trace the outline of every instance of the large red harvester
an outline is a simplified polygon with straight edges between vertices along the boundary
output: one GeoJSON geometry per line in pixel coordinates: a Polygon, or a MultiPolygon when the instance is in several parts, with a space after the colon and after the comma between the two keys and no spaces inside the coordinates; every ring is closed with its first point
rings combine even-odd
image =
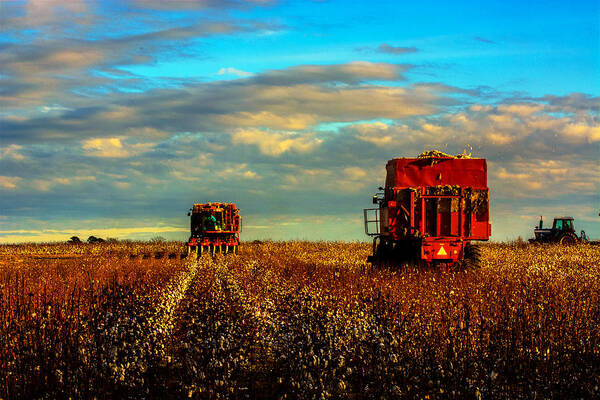
{"type": "Polygon", "coordinates": [[[227,203],[208,203],[204,204],[195,204],[188,214],[191,218],[191,235],[187,244],[188,254],[193,252],[201,254],[205,251],[213,253],[218,252],[226,253],[231,252],[236,253],[239,245],[239,234],[241,230],[241,217],[238,209],[235,204],[227,203]]]}
{"type": "Polygon", "coordinates": [[[491,233],[491,226],[489,222],[489,190],[487,186],[487,169],[486,160],[459,156],[455,157],[433,151],[424,153],[417,158],[399,158],[388,161],[385,188],[378,188],[383,192],[373,196],[373,203],[378,204],[378,208],[364,209],[365,230],[368,235],[373,236],[373,255],[367,260],[375,265],[400,264],[406,262],[422,262],[447,268],[459,266],[477,266],[479,262],[479,250],[471,241],[488,240],[491,233]]]}

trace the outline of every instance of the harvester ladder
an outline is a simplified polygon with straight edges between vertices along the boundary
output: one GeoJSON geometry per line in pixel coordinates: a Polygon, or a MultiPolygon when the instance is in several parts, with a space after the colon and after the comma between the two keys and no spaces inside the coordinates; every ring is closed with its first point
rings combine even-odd
{"type": "Polygon", "coordinates": [[[376,236],[380,235],[380,225],[379,212],[379,208],[373,208],[369,209],[364,209],[364,215],[365,233],[370,236],[376,236]],[[370,232],[369,228],[371,224],[375,224],[375,232],[370,232]]]}

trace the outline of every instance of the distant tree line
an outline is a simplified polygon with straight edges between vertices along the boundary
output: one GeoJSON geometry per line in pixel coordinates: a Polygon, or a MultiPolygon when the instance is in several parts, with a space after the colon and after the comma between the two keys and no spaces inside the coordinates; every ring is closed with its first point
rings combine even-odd
{"type": "MultiPolygon", "coordinates": [[[[114,238],[108,238],[104,239],[99,237],[92,236],[88,236],[87,243],[102,243],[106,242],[110,243],[114,243],[118,242],[118,239],[114,238]]],[[[67,242],[67,243],[76,244],[81,244],[84,242],[77,236],[72,236],[67,242]]]]}
{"type": "MultiPolygon", "coordinates": [[[[121,242],[116,238],[107,237],[105,240],[104,238],[93,236],[89,236],[86,241],[88,243],[114,243],[121,242]]],[[[83,244],[84,242],[77,236],[72,236],[66,243],[73,244],[83,244]]],[[[165,238],[161,236],[155,236],[148,241],[155,243],[160,243],[167,242],[165,238]]],[[[129,240],[124,240],[123,242],[129,242],[129,240]]]]}

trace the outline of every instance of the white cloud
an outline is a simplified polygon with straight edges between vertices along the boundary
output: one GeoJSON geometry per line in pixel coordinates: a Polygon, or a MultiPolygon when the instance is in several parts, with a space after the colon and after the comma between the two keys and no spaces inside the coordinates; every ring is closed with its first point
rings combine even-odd
{"type": "Polygon", "coordinates": [[[519,104],[500,105],[496,108],[502,113],[513,114],[521,117],[525,117],[530,116],[543,110],[545,106],[541,104],[523,103],[519,104]]]}
{"type": "Polygon", "coordinates": [[[120,189],[121,189],[125,190],[130,188],[131,186],[132,185],[128,182],[120,181],[116,181],[118,182],[114,182],[114,186],[120,189]]]}
{"type": "MultiPolygon", "coordinates": [[[[169,174],[173,177],[180,181],[197,181],[203,178],[206,178],[206,174],[214,163],[213,158],[213,154],[209,152],[201,152],[193,157],[185,158],[176,158],[165,160],[161,163],[169,169],[169,174]]],[[[206,148],[203,144],[202,146],[198,146],[198,148],[206,148]]]]}
{"type": "Polygon", "coordinates": [[[130,154],[124,149],[120,138],[112,137],[114,138],[100,138],[90,139],[83,142],[82,147],[83,149],[88,151],[88,154],[100,157],[125,157],[130,154]]]}
{"type": "Polygon", "coordinates": [[[0,176],[0,188],[6,189],[9,190],[13,190],[17,189],[19,182],[23,179],[19,177],[0,176]]]}
{"type": "Polygon", "coordinates": [[[388,146],[392,143],[393,137],[390,133],[390,125],[380,122],[376,122],[374,123],[369,123],[355,124],[348,126],[348,129],[355,129],[358,133],[357,137],[361,140],[372,143],[379,147],[383,147],[388,146]]]}
{"type": "Polygon", "coordinates": [[[308,188],[312,190],[327,192],[333,192],[356,193],[361,191],[370,185],[375,185],[383,181],[385,174],[385,169],[378,165],[368,168],[353,166],[347,167],[341,166],[338,168],[303,168],[299,166],[290,165],[286,165],[287,170],[288,169],[293,171],[284,175],[280,187],[285,190],[296,191],[302,191],[308,188]]]}
{"type": "Polygon", "coordinates": [[[353,126],[360,133],[356,136],[361,140],[371,142],[385,148],[392,143],[409,142],[432,146],[463,145],[469,144],[492,153],[509,149],[515,156],[553,148],[559,148],[570,153],[575,146],[583,146],[600,142],[600,127],[595,119],[584,113],[570,115],[556,114],[556,108],[540,103],[489,106],[490,105],[473,105],[458,112],[418,118],[408,124],[388,126],[380,125],[371,125],[363,126],[358,124],[353,126]]]}
{"type": "Polygon", "coordinates": [[[26,14],[24,18],[27,25],[37,25],[49,23],[64,18],[64,12],[67,11],[78,14],[83,13],[88,9],[84,0],[71,0],[66,2],[59,0],[31,0],[27,2],[26,9],[26,14]]]}
{"type": "Polygon", "coordinates": [[[8,159],[10,158],[16,160],[23,160],[26,158],[21,154],[19,152],[22,148],[22,146],[14,144],[12,144],[6,147],[0,147],[0,160],[3,159],[8,159]]]}
{"type": "Polygon", "coordinates": [[[317,148],[323,141],[316,137],[314,133],[276,132],[257,129],[238,129],[232,135],[232,142],[237,145],[241,144],[246,145],[256,145],[262,154],[276,157],[281,155],[286,152],[291,151],[302,153],[310,152],[317,148]]]}
{"type": "Polygon", "coordinates": [[[235,178],[248,179],[260,179],[261,177],[255,172],[247,169],[247,164],[243,163],[243,164],[236,165],[232,167],[228,167],[217,171],[216,176],[227,179],[235,178]]]}
{"type": "Polygon", "coordinates": [[[218,72],[216,73],[219,75],[233,75],[241,77],[248,77],[253,75],[252,73],[240,70],[232,67],[226,67],[228,68],[223,67],[225,68],[220,68],[218,72]]]}
{"type": "Polygon", "coordinates": [[[68,111],[72,110],[68,108],[60,105],[50,105],[48,106],[42,106],[40,107],[40,111],[43,113],[56,112],[64,111],[68,111]]]}
{"type": "Polygon", "coordinates": [[[573,156],[550,160],[531,160],[517,157],[513,160],[501,163],[495,162],[488,162],[488,177],[490,181],[489,187],[497,188],[496,194],[505,197],[542,197],[546,199],[558,197],[570,194],[581,194],[594,195],[600,190],[600,167],[597,162],[580,160],[573,156]]]}
{"type": "Polygon", "coordinates": [[[124,158],[133,156],[149,150],[156,145],[153,143],[144,143],[128,144],[123,142],[123,138],[117,137],[110,137],[108,138],[95,138],[86,140],[82,142],[82,147],[88,156],[112,158],[124,158]]]}
{"type": "Polygon", "coordinates": [[[303,130],[314,124],[316,120],[313,115],[305,113],[295,113],[291,112],[277,113],[266,111],[261,111],[257,112],[239,112],[217,116],[214,118],[222,124],[234,127],[268,127],[273,129],[288,130],[303,130]]]}
{"type": "Polygon", "coordinates": [[[75,176],[73,177],[59,177],[40,179],[36,179],[32,180],[30,186],[35,190],[45,192],[49,191],[53,188],[60,185],[65,186],[70,186],[86,182],[96,181],[96,176],[75,176]]]}

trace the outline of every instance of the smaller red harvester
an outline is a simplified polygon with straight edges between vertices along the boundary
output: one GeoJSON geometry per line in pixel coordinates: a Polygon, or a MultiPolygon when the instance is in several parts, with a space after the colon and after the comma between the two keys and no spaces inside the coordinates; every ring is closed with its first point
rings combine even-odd
{"type": "Polygon", "coordinates": [[[231,203],[207,203],[203,204],[194,204],[188,213],[191,218],[191,235],[187,244],[188,253],[196,253],[201,254],[206,251],[214,254],[217,252],[226,253],[231,252],[236,253],[239,245],[239,235],[242,223],[237,206],[231,203]]]}
{"type": "Polygon", "coordinates": [[[488,240],[491,233],[491,226],[489,222],[489,190],[487,186],[487,160],[460,156],[455,157],[436,151],[422,153],[418,158],[398,158],[388,161],[385,188],[380,187],[380,193],[373,196],[373,203],[378,204],[378,208],[364,209],[365,230],[368,235],[373,236],[373,255],[367,260],[374,265],[384,265],[408,263],[423,263],[447,268],[479,266],[479,248],[470,242],[488,240]]]}

